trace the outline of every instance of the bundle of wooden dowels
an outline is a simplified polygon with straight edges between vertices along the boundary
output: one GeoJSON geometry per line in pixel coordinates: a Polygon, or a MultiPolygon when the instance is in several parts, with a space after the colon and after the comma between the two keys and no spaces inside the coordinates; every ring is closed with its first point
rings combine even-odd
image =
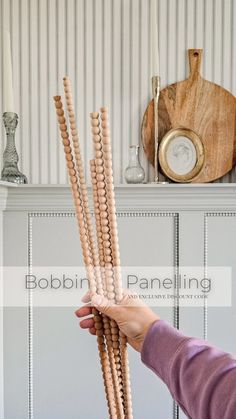
{"type": "MultiPolygon", "coordinates": [[[[63,83],[70,128],[70,134],[67,125],[60,95],[54,97],[55,106],[68,170],[77,217],[84,262],[89,280],[91,296],[96,293],[104,296],[114,304],[119,304],[123,297],[120,267],[120,260],[117,225],[114,190],[110,136],[107,108],[101,108],[100,113],[91,113],[91,125],[94,148],[94,159],[90,161],[90,168],[93,192],[94,210],[96,225],[96,236],[94,233],[94,229],[88,201],[88,195],[80,149],[71,86],[69,78],[65,76],[63,83]]],[[[129,419],[133,418],[132,409],[127,344],[127,339],[120,331],[115,321],[93,309],[98,348],[108,408],[110,418],[129,419]]]]}

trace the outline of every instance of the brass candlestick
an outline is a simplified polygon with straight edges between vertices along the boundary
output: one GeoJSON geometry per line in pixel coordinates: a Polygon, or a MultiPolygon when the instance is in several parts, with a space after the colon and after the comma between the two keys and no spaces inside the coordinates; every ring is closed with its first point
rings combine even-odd
{"type": "Polygon", "coordinates": [[[159,181],[158,168],[158,149],[159,145],[158,136],[158,104],[160,92],[160,76],[153,76],[152,79],[152,91],[154,103],[154,148],[155,146],[154,155],[154,166],[155,174],[154,183],[158,183],[159,181]]]}

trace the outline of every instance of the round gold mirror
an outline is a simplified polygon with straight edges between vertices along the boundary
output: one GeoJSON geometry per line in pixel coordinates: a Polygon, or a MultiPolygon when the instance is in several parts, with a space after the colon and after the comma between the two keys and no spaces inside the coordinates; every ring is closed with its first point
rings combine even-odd
{"type": "Polygon", "coordinates": [[[190,182],[197,176],[203,167],[204,159],[204,148],[200,137],[192,130],[185,128],[171,129],[163,138],[159,147],[159,160],[162,170],[166,176],[176,182],[184,182],[182,183],[190,182]]]}

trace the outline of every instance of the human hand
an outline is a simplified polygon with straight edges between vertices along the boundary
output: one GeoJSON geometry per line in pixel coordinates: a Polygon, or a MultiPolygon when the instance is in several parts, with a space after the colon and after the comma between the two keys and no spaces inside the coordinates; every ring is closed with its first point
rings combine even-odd
{"type": "Polygon", "coordinates": [[[94,307],[100,312],[112,319],[116,321],[120,330],[127,336],[128,343],[137,351],[141,352],[143,342],[147,332],[150,327],[155,321],[159,320],[159,317],[147,306],[137,298],[129,294],[125,294],[122,300],[119,304],[113,304],[104,297],[98,295],[94,295],[91,300],[90,296],[90,292],[83,298],[83,302],[90,303],[78,309],[75,313],[77,317],[81,318],[89,316],[89,317],[80,321],[80,325],[82,329],[88,329],[91,334],[95,335],[96,333],[94,325],[94,321],[92,315],[92,307],[94,307]]]}

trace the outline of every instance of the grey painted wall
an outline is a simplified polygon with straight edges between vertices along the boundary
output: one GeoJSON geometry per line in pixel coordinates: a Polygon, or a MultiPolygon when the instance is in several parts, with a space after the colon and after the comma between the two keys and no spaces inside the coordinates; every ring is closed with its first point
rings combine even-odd
{"type": "MultiPolygon", "coordinates": [[[[200,187],[196,185],[179,185],[156,188],[144,185],[136,188],[117,188],[117,208],[126,208],[121,210],[124,214],[118,218],[122,264],[127,265],[173,265],[178,257],[180,265],[219,265],[232,267],[233,279],[236,267],[234,254],[236,231],[236,220],[235,185],[209,185],[200,187]],[[132,200],[126,199],[132,189],[133,196],[133,205],[138,214],[132,208],[128,208],[132,200]],[[179,215],[179,230],[175,224],[174,213],[179,215]],[[121,194],[127,189],[126,198],[121,194]],[[139,199],[142,192],[143,200],[139,199]]],[[[74,314],[74,308],[41,308],[33,307],[33,331],[31,335],[33,360],[31,367],[33,382],[31,397],[35,419],[86,418],[92,419],[104,418],[105,406],[104,395],[95,341],[91,336],[80,330],[74,314]]],[[[9,202],[4,213],[4,265],[26,265],[29,250],[31,251],[33,265],[77,265],[81,259],[81,251],[74,217],[67,217],[64,213],[73,209],[71,199],[64,189],[69,193],[69,188],[31,188],[24,187],[9,190],[9,202]],[[28,234],[28,213],[32,213],[32,236],[28,234]]],[[[9,308],[4,311],[4,384],[5,410],[4,419],[24,419],[28,417],[28,358],[29,354],[28,341],[28,313],[26,309],[9,308]]],[[[130,359],[135,419],[146,417],[151,419],[157,417],[172,419],[172,402],[167,390],[160,380],[156,377],[141,364],[138,354],[130,349],[130,359]]],[[[208,308],[205,326],[208,330],[208,337],[211,342],[227,351],[236,352],[236,339],[234,334],[236,310],[235,303],[235,281],[233,281],[232,292],[232,308],[208,308]]],[[[204,337],[204,315],[203,308],[180,308],[179,322],[181,330],[189,335],[204,337]]],[[[158,307],[160,316],[173,324],[173,307],[163,308],[158,307]]],[[[222,278],[222,288],[224,291],[224,278],[222,278]]],[[[180,412],[181,419],[186,417],[180,412]]]]}

